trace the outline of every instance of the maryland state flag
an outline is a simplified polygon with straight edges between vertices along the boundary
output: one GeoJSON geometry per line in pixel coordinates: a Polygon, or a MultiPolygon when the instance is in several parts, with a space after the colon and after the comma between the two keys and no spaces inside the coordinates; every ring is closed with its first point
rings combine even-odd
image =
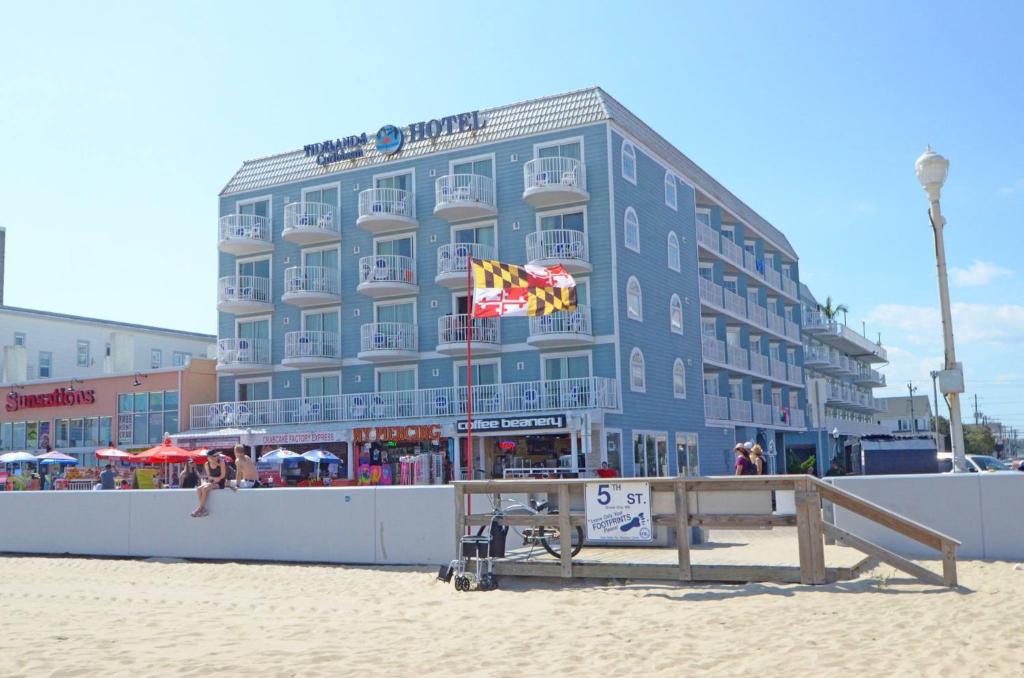
{"type": "Polygon", "coordinates": [[[562,311],[573,311],[576,307],[576,285],[572,276],[560,265],[548,267],[530,265],[522,266],[507,264],[494,260],[471,259],[474,286],[472,315],[477,318],[507,316],[540,316],[562,311]]]}

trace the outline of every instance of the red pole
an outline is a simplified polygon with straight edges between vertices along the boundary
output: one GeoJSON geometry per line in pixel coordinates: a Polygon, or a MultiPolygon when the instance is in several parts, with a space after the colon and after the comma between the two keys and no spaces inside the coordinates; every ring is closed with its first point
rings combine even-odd
{"type": "MultiPolygon", "coordinates": [[[[472,430],[473,426],[472,419],[472,332],[473,305],[472,266],[472,253],[471,248],[467,247],[467,309],[466,326],[467,362],[467,474],[468,480],[473,480],[473,445],[472,430]]],[[[467,512],[472,513],[472,496],[470,493],[467,497],[467,512]]]]}

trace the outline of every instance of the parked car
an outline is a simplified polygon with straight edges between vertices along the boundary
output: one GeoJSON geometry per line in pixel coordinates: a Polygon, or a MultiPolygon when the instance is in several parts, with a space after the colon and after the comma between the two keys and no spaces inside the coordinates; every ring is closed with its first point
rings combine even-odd
{"type": "MultiPolygon", "coordinates": [[[[966,458],[968,471],[973,472],[1013,472],[1015,469],[993,456],[968,454],[966,458]]],[[[937,454],[939,464],[940,472],[951,472],[952,468],[952,453],[943,452],[937,454]]]]}

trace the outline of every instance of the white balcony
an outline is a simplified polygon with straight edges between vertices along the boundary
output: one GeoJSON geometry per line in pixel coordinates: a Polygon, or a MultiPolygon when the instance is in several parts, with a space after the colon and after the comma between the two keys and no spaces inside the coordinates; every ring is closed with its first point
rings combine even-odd
{"type": "Polygon", "coordinates": [[[454,174],[438,177],[435,183],[435,200],[434,215],[448,221],[454,221],[490,217],[497,214],[494,183],[492,178],[480,175],[468,174],[454,174]]]}
{"type": "Polygon", "coordinates": [[[358,353],[358,359],[373,362],[380,362],[415,359],[418,354],[417,326],[410,323],[398,322],[364,323],[360,329],[360,349],[358,353]]]}
{"type": "Polygon", "coordinates": [[[219,222],[219,232],[218,249],[222,252],[238,256],[243,256],[273,251],[273,246],[271,240],[271,220],[266,217],[250,214],[230,214],[220,217],[219,222]]]}
{"type": "Polygon", "coordinates": [[[702,303],[719,308],[724,308],[723,297],[723,288],[719,285],[710,280],[703,277],[699,277],[699,292],[702,303]]]}
{"type": "Polygon", "coordinates": [[[797,286],[796,282],[785,275],[781,276],[782,290],[786,295],[792,298],[797,298],[797,286]]]}
{"type": "Polygon", "coordinates": [[[785,319],[781,316],[769,310],[767,313],[767,319],[768,321],[767,326],[769,330],[781,336],[785,336],[785,319]]]}
{"type": "Polygon", "coordinates": [[[360,258],[359,263],[359,280],[357,291],[372,298],[379,298],[404,295],[416,295],[419,291],[416,273],[416,261],[410,257],[399,255],[374,255],[360,258]]]}
{"type": "Polygon", "coordinates": [[[787,363],[788,377],[790,382],[800,384],[804,384],[803,370],[802,368],[791,363],[787,363]]]}
{"type": "Polygon", "coordinates": [[[728,398],[721,396],[710,394],[704,394],[705,410],[705,415],[706,419],[718,421],[729,421],[729,415],[728,398]]]}
{"type": "Polygon", "coordinates": [[[752,422],[752,402],[734,398],[729,398],[729,410],[731,421],[746,423],[752,422]]]}
{"type": "MultiPolygon", "coordinates": [[[[386,422],[398,419],[432,419],[465,416],[467,407],[467,387],[446,387],[390,392],[373,392],[326,396],[283,398],[240,402],[234,401],[190,405],[190,429],[210,429],[228,426],[257,426],[320,422],[386,422]]],[[[519,414],[525,412],[579,410],[610,410],[619,408],[617,380],[599,377],[477,385],[472,387],[474,415],[519,414]]]]}
{"type": "Polygon", "coordinates": [[[217,311],[234,314],[244,314],[271,311],[274,307],[270,295],[270,279],[265,277],[251,276],[229,276],[218,279],[217,311]]]}
{"type": "Polygon", "coordinates": [[[724,342],[712,336],[702,336],[702,342],[703,360],[709,361],[724,365],[726,362],[726,352],[724,342]]]}
{"type": "Polygon", "coordinates": [[[495,353],[500,350],[498,318],[471,318],[466,314],[454,314],[438,317],[438,337],[437,352],[447,356],[464,356],[467,351],[467,342],[471,340],[473,353],[482,355],[495,353]]]}
{"type": "Polygon", "coordinates": [[[772,378],[779,381],[786,381],[788,378],[786,362],[773,358],[769,358],[770,372],[772,378]]]}
{"type": "Polygon", "coordinates": [[[845,353],[857,355],[859,360],[868,363],[879,363],[887,361],[887,351],[880,344],[873,342],[845,325],[835,320],[827,320],[821,312],[810,312],[804,319],[804,331],[808,334],[815,336],[818,340],[845,353]]]}
{"type": "Polygon", "coordinates": [[[419,224],[416,215],[414,194],[401,189],[391,188],[372,188],[359,192],[358,213],[356,225],[373,234],[378,234],[417,228],[419,224]]]}
{"type": "Polygon", "coordinates": [[[241,374],[267,371],[271,369],[270,343],[268,339],[232,338],[218,339],[217,363],[216,367],[217,373],[228,374],[241,374]]]}
{"type": "Polygon", "coordinates": [[[755,424],[766,425],[771,425],[775,423],[774,418],[773,407],[769,404],[757,402],[752,402],[752,407],[753,421],[755,424]]]}
{"type": "Polygon", "coordinates": [[[830,358],[828,349],[818,346],[805,346],[803,363],[807,367],[817,369],[826,368],[830,366],[830,358]]]}
{"type": "Polygon", "coordinates": [[[719,245],[720,235],[709,226],[701,222],[697,222],[697,229],[698,244],[708,250],[717,253],[719,252],[719,245]]]}
{"type": "Polygon", "coordinates": [[[584,201],[590,198],[586,190],[585,173],[584,167],[580,161],[572,158],[558,157],[544,157],[532,160],[524,164],[524,187],[523,200],[536,208],[544,208],[562,204],[584,201]]]}
{"type": "Polygon", "coordinates": [[[738,269],[743,269],[744,265],[744,251],[742,247],[738,245],[727,237],[720,237],[721,254],[724,259],[738,269]]]}
{"type": "Polygon", "coordinates": [[[437,252],[437,271],[434,282],[447,288],[463,290],[467,288],[468,259],[493,259],[495,255],[494,246],[474,243],[453,243],[440,246],[437,252]]]}
{"type": "Polygon", "coordinates": [[[749,351],[739,346],[727,344],[726,349],[728,365],[733,368],[745,371],[749,370],[749,351]]]}
{"type": "Polygon", "coordinates": [[[729,312],[741,318],[748,319],[747,310],[747,302],[744,298],[727,288],[723,287],[723,296],[724,308],[729,312]]]}
{"type": "Polygon", "coordinates": [[[862,367],[854,379],[855,383],[866,386],[879,387],[886,387],[886,376],[871,368],[862,367]]]}
{"type": "Polygon", "coordinates": [[[527,258],[530,264],[545,266],[561,265],[570,273],[587,273],[592,271],[585,232],[569,229],[551,229],[531,232],[527,234],[526,240],[527,258]]]}
{"type": "Polygon", "coordinates": [[[801,339],[799,325],[795,322],[785,318],[785,336],[790,339],[798,341],[801,339]]]}
{"type": "Polygon", "coordinates": [[[755,374],[764,377],[771,377],[770,373],[769,360],[768,356],[759,353],[755,351],[750,351],[750,369],[755,374]]]}
{"type": "Polygon", "coordinates": [[[748,316],[752,323],[761,328],[767,328],[767,312],[766,308],[754,303],[748,303],[748,316]]]}
{"type": "Polygon", "coordinates": [[[298,266],[285,269],[285,284],[281,302],[293,304],[300,307],[340,303],[341,299],[340,291],[339,274],[338,270],[331,268],[316,266],[298,266]]]}
{"type": "Polygon", "coordinates": [[[282,232],[282,239],[301,245],[308,245],[340,242],[340,216],[333,205],[316,202],[295,202],[284,206],[284,228],[282,232]]]}
{"type": "Polygon", "coordinates": [[[288,367],[305,368],[323,368],[340,366],[341,362],[340,356],[339,337],[337,332],[315,331],[298,331],[285,333],[285,354],[281,364],[288,367]]]}
{"type": "Polygon", "coordinates": [[[528,344],[537,348],[555,348],[592,345],[594,341],[591,325],[591,320],[588,306],[582,305],[577,305],[576,310],[569,312],[561,312],[529,318],[529,335],[527,339],[528,344]]]}

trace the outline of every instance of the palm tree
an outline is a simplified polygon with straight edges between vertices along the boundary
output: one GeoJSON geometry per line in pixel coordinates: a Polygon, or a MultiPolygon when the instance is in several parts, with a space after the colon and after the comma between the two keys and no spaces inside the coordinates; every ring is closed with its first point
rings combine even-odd
{"type": "Polygon", "coordinates": [[[848,309],[847,305],[841,303],[833,304],[832,296],[827,296],[824,306],[819,304],[819,311],[822,313],[826,320],[831,321],[835,320],[839,313],[843,313],[844,317],[844,324],[846,324],[846,315],[849,309],[848,309]]]}

